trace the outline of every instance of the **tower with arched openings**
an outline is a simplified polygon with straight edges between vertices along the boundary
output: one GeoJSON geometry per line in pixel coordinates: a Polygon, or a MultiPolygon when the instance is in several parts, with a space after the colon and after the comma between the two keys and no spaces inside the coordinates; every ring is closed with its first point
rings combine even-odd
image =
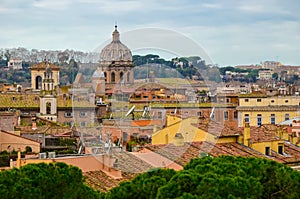
{"type": "Polygon", "coordinates": [[[31,74],[31,79],[32,89],[35,90],[39,90],[41,94],[40,99],[40,117],[41,117],[50,121],[52,121],[56,122],[57,120],[57,107],[56,88],[59,84],[59,73],[60,67],[50,63],[48,61],[44,60],[44,61],[38,64],[31,67],[30,66],[31,74]]]}
{"type": "Polygon", "coordinates": [[[29,68],[31,72],[31,88],[34,90],[45,90],[45,86],[47,85],[44,81],[46,74],[46,68],[51,68],[51,70],[52,74],[51,79],[53,79],[53,87],[55,87],[59,85],[59,75],[60,67],[53,64],[45,60],[42,62],[37,64],[30,67],[29,68]]]}

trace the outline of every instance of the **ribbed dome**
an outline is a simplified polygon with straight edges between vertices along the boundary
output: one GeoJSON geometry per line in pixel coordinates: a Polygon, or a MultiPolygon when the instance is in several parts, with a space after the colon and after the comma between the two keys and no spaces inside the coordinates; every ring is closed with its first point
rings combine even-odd
{"type": "Polygon", "coordinates": [[[117,26],[115,26],[115,29],[113,33],[112,34],[112,42],[103,48],[100,55],[100,62],[106,62],[119,61],[123,61],[127,62],[128,61],[132,61],[132,55],[130,49],[122,43],[121,44],[120,38],[119,40],[120,35],[117,29],[117,26]]]}

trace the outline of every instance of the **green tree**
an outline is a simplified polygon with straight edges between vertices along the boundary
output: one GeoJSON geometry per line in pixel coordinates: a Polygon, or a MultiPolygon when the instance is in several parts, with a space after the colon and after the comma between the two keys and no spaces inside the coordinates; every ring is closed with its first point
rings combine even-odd
{"type": "Polygon", "coordinates": [[[0,172],[0,192],[1,198],[47,198],[98,198],[100,197],[99,193],[93,190],[84,184],[82,173],[80,169],[76,167],[67,165],[63,163],[48,164],[42,163],[40,164],[31,164],[24,166],[19,169],[15,168],[11,170],[0,172]]]}
{"type": "Polygon", "coordinates": [[[278,78],[278,73],[273,73],[272,76],[273,79],[277,80],[278,78]]]}
{"type": "Polygon", "coordinates": [[[172,170],[161,169],[139,175],[131,181],[121,184],[106,194],[104,198],[155,198],[159,199],[174,198],[188,199],[205,198],[300,198],[299,188],[300,186],[300,173],[282,164],[270,160],[258,158],[249,158],[228,156],[224,156],[213,158],[208,156],[202,158],[194,159],[180,171],[176,172],[172,170]]]}

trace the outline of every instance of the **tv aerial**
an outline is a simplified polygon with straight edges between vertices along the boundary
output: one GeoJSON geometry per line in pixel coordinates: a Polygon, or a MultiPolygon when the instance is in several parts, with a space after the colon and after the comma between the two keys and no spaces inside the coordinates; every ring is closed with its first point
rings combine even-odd
{"type": "Polygon", "coordinates": [[[144,109],[142,114],[142,118],[146,118],[147,114],[149,117],[150,107],[148,106],[144,106],[144,109]]]}

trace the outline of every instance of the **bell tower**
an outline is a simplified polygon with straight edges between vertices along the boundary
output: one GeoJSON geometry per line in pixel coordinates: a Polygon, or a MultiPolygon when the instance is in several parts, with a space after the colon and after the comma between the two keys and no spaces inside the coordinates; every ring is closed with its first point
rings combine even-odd
{"type": "Polygon", "coordinates": [[[60,67],[48,62],[45,58],[42,62],[37,64],[30,67],[29,68],[31,72],[31,88],[34,90],[44,90],[48,88],[45,88],[44,79],[46,78],[45,76],[46,68],[51,68],[52,73],[53,85],[54,87],[59,85],[59,73],[60,67]]]}
{"type": "Polygon", "coordinates": [[[41,117],[50,121],[56,122],[57,120],[57,106],[56,89],[56,85],[58,85],[58,82],[54,79],[57,72],[52,69],[51,65],[48,62],[43,72],[43,74],[42,87],[40,101],[40,117],[41,117]]]}

